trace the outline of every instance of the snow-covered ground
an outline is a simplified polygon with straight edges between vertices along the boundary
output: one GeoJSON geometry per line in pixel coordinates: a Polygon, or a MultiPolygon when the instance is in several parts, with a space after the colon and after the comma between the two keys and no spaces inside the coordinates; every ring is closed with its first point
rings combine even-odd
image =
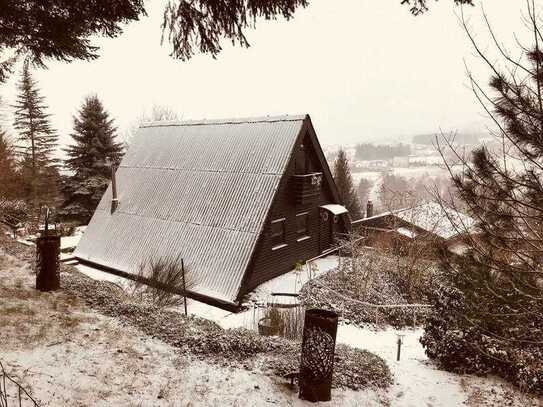
{"type": "MultiPolygon", "coordinates": [[[[337,342],[368,350],[385,359],[394,376],[394,383],[386,394],[391,406],[408,407],[439,407],[452,407],[465,405],[476,406],[543,406],[543,400],[533,399],[524,396],[517,390],[500,379],[492,377],[477,377],[469,375],[459,375],[437,369],[427,358],[419,341],[423,330],[400,330],[392,329],[378,330],[371,326],[359,327],[341,323],[338,329],[337,342]],[[402,335],[401,361],[396,361],[398,335],[402,335]]],[[[189,313],[215,321],[224,328],[244,327],[254,328],[260,315],[258,307],[238,313],[231,313],[194,300],[188,300],[189,313]]],[[[309,274],[306,269],[299,272],[294,271],[265,283],[256,289],[253,298],[263,301],[268,300],[272,292],[299,292],[300,288],[309,278],[309,274]]],[[[379,406],[384,402],[383,393],[369,391],[362,399],[348,392],[340,394],[344,404],[355,406],[364,399],[364,405],[379,406]]],[[[122,285],[124,279],[80,265],[78,269],[92,278],[110,281],[122,285]]],[[[338,260],[336,256],[331,256],[317,260],[318,270],[314,270],[313,277],[336,267],[338,260]]],[[[294,398],[286,398],[277,398],[288,405],[303,405],[294,398]]],[[[248,376],[252,381],[254,377],[248,376]]]]}
{"type": "MultiPolygon", "coordinates": [[[[99,314],[63,292],[43,293],[34,290],[34,277],[30,265],[2,252],[0,247],[0,358],[8,374],[22,384],[42,406],[107,407],[214,406],[220,407],[301,406],[314,405],[298,399],[297,389],[290,386],[284,379],[267,376],[256,370],[221,365],[180,355],[176,349],[144,334],[135,328],[99,314]]],[[[386,394],[378,390],[368,389],[363,392],[332,390],[333,401],[326,406],[378,406],[386,404],[386,394]]],[[[17,389],[7,384],[10,391],[9,405],[18,405],[15,397],[17,389]]]]}
{"type": "Polygon", "coordinates": [[[314,278],[329,271],[337,266],[338,259],[337,256],[333,255],[317,259],[313,262],[310,270],[306,264],[299,270],[293,270],[290,272],[277,277],[264,283],[257,287],[251,295],[252,298],[264,301],[273,293],[287,293],[296,294],[300,291],[304,284],[308,282],[310,278],[314,278]]]}
{"type": "MultiPolygon", "coordinates": [[[[60,245],[61,253],[60,257],[62,261],[63,260],[72,257],[72,253],[77,246],[83,234],[86,229],[86,226],[81,226],[76,228],[72,236],[62,236],[60,245]]],[[[38,235],[28,235],[24,237],[17,240],[18,242],[28,246],[33,246],[36,239],[38,235]]]]}
{"type": "MultiPolygon", "coordinates": [[[[464,405],[481,406],[543,406],[543,400],[536,400],[525,397],[510,385],[498,378],[490,377],[477,377],[469,375],[459,375],[437,369],[433,363],[429,361],[419,340],[423,330],[399,330],[391,328],[384,330],[371,327],[359,327],[352,325],[341,324],[338,328],[337,342],[368,350],[385,359],[394,376],[394,384],[387,393],[392,406],[411,407],[425,406],[430,407],[452,407],[464,405]],[[401,358],[397,362],[397,341],[400,334],[402,339],[401,358]]],[[[255,292],[259,298],[264,298],[272,292],[299,292],[302,285],[309,280],[309,275],[305,269],[301,272],[294,271],[276,278],[258,287],[255,292]]],[[[208,310],[209,306],[200,303],[198,307],[191,310],[197,315],[214,320],[225,328],[254,326],[259,314],[253,309],[236,314],[228,314],[221,316],[208,310]]],[[[317,259],[318,271],[312,275],[317,276],[337,266],[338,256],[330,256],[323,259],[317,259]]]]}
{"type": "Polygon", "coordinates": [[[72,236],[66,236],[61,238],[61,251],[68,251],[73,252],[77,246],[82,236],[86,229],[86,226],[81,226],[76,228],[72,236]]]}
{"type": "Polygon", "coordinates": [[[77,264],[76,267],[80,272],[95,280],[102,281],[106,281],[114,283],[124,288],[126,288],[129,282],[128,280],[124,278],[111,273],[108,273],[86,265],[81,264],[77,264]]]}
{"type": "Polygon", "coordinates": [[[439,407],[437,406],[452,407],[465,405],[478,406],[543,406],[543,401],[524,396],[515,388],[496,377],[478,377],[471,375],[459,375],[437,369],[433,363],[429,361],[419,340],[423,330],[398,330],[390,328],[385,330],[375,330],[367,328],[361,328],[350,325],[341,325],[338,329],[337,342],[368,350],[385,359],[394,376],[394,383],[388,393],[392,406],[411,407],[428,406],[439,407]],[[400,362],[396,360],[398,335],[402,335],[402,341],[400,362]]]}

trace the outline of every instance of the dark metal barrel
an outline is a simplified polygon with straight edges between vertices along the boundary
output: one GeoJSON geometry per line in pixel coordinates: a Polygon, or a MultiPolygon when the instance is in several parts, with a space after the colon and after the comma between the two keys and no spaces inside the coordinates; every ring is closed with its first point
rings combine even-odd
{"type": "Polygon", "coordinates": [[[51,234],[45,234],[45,235],[38,237],[36,241],[36,289],[43,291],[53,291],[60,288],[60,272],[59,267],[60,245],[60,236],[51,234]]]}
{"type": "Polygon", "coordinates": [[[338,316],[336,312],[320,309],[311,309],[306,311],[304,325],[300,373],[299,380],[299,398],[314,402],[331,400],[331,390],[333,371],[333,367],[338,320],[338,316]]]}

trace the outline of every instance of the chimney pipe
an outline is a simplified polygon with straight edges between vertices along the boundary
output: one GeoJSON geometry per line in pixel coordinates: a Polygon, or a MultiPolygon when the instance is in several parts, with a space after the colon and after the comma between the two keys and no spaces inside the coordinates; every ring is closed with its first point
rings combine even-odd
{"type": "Polygon", "coordinates": [[[366,217],[368,218],[373,216],[373,204],[371,200],[368,200],[367,203],[366,213],[366,217]]]}
{"type": "Polygon", "coordinates": [[[111,209],[111,213],[114,213],[117,208],[119,204],[119,201],[117,196],[116,175],[116,170],[114,165],[112,162],[111,167],[111,186],[112,194],[111,209]]]}

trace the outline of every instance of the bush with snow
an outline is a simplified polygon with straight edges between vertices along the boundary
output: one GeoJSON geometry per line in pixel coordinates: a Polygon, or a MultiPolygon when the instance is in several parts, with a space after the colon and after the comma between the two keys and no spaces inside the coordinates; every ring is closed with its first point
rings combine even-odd
{"type": "Polygon", "coordinates": [[[487,275],[481,280],[483,272],[466,267],[459,272],[449,270],[449,274],[445,275],[430,299],[434,309],[426,320],[424,333],[421,340],[427,355],[445,369],[459,373],[488,374],[496,374],[512,382],[525,391],[543,394],[543,315],[539,312],[532,312],[540,307],[537,297],[530,300],[523,296],[523,304],[519,304],[520,299],[513,291],[499,296],[501,283],[487,275]],[[520,313],[510,304],[515,304],[525,311],[520,313]],[[492,290],[485,289],[490,285],[494,286],[492,290]]]}
{"type": "Polygon", "coordinates": [[[436,278],[437,267],[427,262],[421,266],[419,284],[410,284],[406,280],[405,264],[408,260],[374,251],[367,251],[356,257],[356,265],[353,270],[351,259],[344,259],[339,268],[308,282],[301,290],[301,298],[307,306],[331,309],[339,313],[343,319],[358,324],[368,323],[389,324],[395,327],[402,327],[422,323],[427,313],[427,308],[395,307],[381,307],[377,308],[363,303],[386,305],[405,305],[415,303],[425,303],[427,299],[427,294],[436,278]]]}

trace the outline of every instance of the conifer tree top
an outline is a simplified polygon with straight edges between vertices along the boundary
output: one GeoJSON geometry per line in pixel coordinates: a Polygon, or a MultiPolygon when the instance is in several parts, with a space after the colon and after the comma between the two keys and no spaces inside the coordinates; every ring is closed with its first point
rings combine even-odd
{"type": "Polygon", "coordinates": [[[110,171],[110,167],[109,163],[118,163],[121,157],[123,148],[121,143],[116,142],[116,128],[113,121],[110,117],[99,98],[95,95],[86,97],[81,107],[73,119],[74,123],[74,128],[71,136],[74,142],[64,150],[68,157],[65,162],[66,167],[78,175],[86,174],[91,176],[98,175],[109,178],[110,171]]]}
{"type": "Polygon", "coordinates": [[[58,136],[51,126],[49,121],[50,116],[46,111],[47,107],[45,103],[45,98],[41,96],[36,82],[32,77],[29,64],[25,63],[22,70],[20,80],[17,86],[18,92],[14,106],[14,127],[17,131],[18,135],[18,146],[19,152],[24,156],[31,156],[35,165],[50,165],[54,163],[53,155],[57,145],[58,140],[58,136]]]}
{"type": "Polygon", "coordinates": [[[362,217],[362,213],[357,194],[355,190],[350,169],[349,161],[344,150],[340,149],[334,163],[333,172],[334,180],[340,196],[340,202],[347,208],[352,219],[358,219],[362,217]]]}

